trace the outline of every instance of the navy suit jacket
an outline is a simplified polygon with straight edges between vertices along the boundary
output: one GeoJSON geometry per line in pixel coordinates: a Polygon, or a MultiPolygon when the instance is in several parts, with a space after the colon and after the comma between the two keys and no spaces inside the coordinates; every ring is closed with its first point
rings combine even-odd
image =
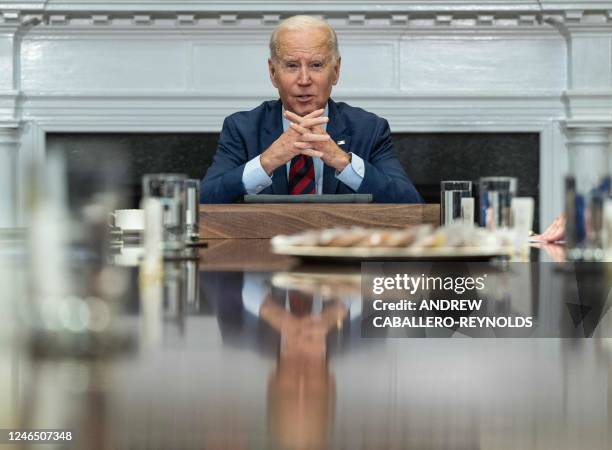
{"type": "MultiPolygon", "coordinates": [[[[334,167],[325,165],[323,173],[323,194],[338,194],[359,193],[372,194],[375,202],[398,203],[421,203],[422,199],[403,169],[393,150],[388,122],[372,113],[341,103],[337,103],[329,99],[327,132],[335,142],[345,142],[338,145],[344,150],[360,156],[365,162],[365,176],[357,192],[336,179],[334,167]]],[[[282,115],[282,104],[280,100],[265,102],[251,111],[234,113],[225,119],[213,161],[201,183],[201,203],[232,203],[241,200],[246,193],[242,180],[243,171],[246,163],[264,151],[283,133],[282,115]]],[[[272,174],[272,185],[261,191],[260,194],[288,194],[287,166],[281,165],[272,174]]]]}

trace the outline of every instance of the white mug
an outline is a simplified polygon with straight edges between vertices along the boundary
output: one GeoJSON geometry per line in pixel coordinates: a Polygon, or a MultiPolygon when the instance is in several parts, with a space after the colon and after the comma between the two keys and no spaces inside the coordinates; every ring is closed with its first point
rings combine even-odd
{"type": "Polygon", "coordinates": [[[120,253],[114,255],[114,264],[119,266],[123,266],[130,267],[138,266],[142,257],[143,257],[144,251],[143,247],[139,246],[133,247],[125,247],[121,248],[120,253]]]}
{"type": "Polygon", "coordinates": [[[143,231],[145,227],[144,212],[142,209],[120,209],[122,210],[117,210],[110,214],[109,223],[111,226],[120,228],[123,231],[143,231]]]}

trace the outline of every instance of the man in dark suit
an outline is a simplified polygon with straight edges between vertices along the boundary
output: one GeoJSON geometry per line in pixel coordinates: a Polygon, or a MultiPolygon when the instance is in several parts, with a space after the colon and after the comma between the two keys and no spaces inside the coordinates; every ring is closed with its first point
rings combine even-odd
{"type": "Polygon", "coordinates": [[[332,87],[338,82],[341,61],[335,31],[324,21],[308,16],[294,16],[280,23],[273,33],[270,42],[269,74],[273,85],[278,89],[280,100],[265,102],[254,110],[232,114],[224,122],[214,160],[202,182],[201,201],[205,203],[230,203],[240,200],[244,194],[326,194],[370,193],[376,202],[404,203],[417,203],[423,201],[394,154],[387,121],[373,114],[330,99],[332,87]]]}

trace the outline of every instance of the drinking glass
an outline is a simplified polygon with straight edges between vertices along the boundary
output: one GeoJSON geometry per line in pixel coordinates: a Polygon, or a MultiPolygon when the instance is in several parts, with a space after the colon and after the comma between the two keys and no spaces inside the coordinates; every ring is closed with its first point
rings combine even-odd
{"type": "Polygon", "coordinates": [[[517,188],[517,179],[514,177],[482,177],[479,182],[480,194],[480,225],[493,230],[502,227],[511,227],[511,206],[512,198],[516,196],[517,188]]]}
{"type": "Polygon", "coordinates": [[[164,251],[176,251],[185,249],[186,229],[186,217],[185,213],[186,203],[186,175],[180,174],[148,174],[143,177],[143,200],[150,198],[156,198],[161,202],[162,208],[162,222],[163,226],[162,241],[161,245],[164,251]]]}
{"type": "Polygon", "coordinates": [[[198,241],[199,237],[199,215],[200,185],[200,181],[196,179],[189,179],[185,181],[186,189],[186,209],[185,213],[186,217],[186,237],[188,241],[198,241]]]}
{"type": "Polygon", "coordinates": [[[473,205],[471,211],[469,207],[472,193],[472,181],[441,181],[440,225],[448,225],[459,222],[469,223],[473,223],[473,205]]]}

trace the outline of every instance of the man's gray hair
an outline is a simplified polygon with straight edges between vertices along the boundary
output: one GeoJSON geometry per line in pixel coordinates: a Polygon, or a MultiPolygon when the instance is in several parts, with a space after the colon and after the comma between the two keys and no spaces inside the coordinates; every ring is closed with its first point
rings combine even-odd
{"type": "Polygon", "coordinates": [[[319,28],[325,29],[328,33],[328,45],[335,63],[340,57],[337,35],[333,28],[324,20],[313,16],[305,15],[294,15],[282,21],[277,25],[272,34],[269,42],[270,52],[270,56],[273,61],[278,61],[279,56],[278,52],[280,44],[278,38],[279,33],[283,31],[300,31],[319,28]]]}

